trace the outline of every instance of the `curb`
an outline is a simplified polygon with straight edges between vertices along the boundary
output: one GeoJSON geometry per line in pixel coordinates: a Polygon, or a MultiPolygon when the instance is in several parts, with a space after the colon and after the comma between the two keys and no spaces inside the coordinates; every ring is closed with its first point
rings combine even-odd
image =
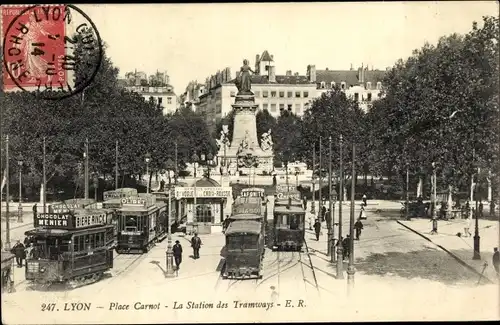
{"type": "Polygon", "coordinates": [[[491,284],[492,284],[496,283],[494,282],[484,275],[482,274],[473,267],[459,257],[454,254],[445,248],[441,245],[435,243],[428,237],[408,226],[402,223],[398,220],[397,219],[397,223],[404,227],[423,238],[435,245],[447,253],[462,265],[470,270],[491,284]]]}

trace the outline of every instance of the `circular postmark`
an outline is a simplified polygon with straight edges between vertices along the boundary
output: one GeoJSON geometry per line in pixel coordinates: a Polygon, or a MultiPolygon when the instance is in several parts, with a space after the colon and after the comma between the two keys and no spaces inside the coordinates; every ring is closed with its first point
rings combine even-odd
{"type": "Polygon", "coordinates": [[[73,5],[36,5],[27,7],[23,6],[10,6],[2,8],[3,28],[3,61],[6,73],[3,74],[4,91],[20,89],[34,94],[44,99],[55,100],[70,97],[84,90],[94,79],[101,65],[103,54],[102,41],[95,25],[87,15],[80,9],[73,5]]]}

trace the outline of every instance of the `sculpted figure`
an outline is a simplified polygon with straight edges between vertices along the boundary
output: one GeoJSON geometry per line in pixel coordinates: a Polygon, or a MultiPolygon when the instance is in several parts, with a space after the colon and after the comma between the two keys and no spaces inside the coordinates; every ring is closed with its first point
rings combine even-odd
{"type": "Polygon", "coordinates": [[[245,59],[243,62],[243,66],[240,68],[240,72],[238,78],[237,76],[236,81],[235,83],[238,89],[238,93],[240,94],[251,93],[251,77],[250,72],[255,73],[250,67],[249,65],[249,61],[245,59]]]}
{"type": "Polygon", "coordinates": [[[261,147],[263,151],[267,151],[271,149],[273,145],[272,139],[271,136],[271,128],[269,131],[262,134],[261,141],[261,147]]]}

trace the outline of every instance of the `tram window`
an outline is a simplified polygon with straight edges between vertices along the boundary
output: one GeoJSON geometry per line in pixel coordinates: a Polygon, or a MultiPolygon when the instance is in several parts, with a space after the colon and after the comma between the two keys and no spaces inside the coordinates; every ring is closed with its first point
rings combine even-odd
{"type": "Polygon", "coordinates": [[[136,230],[138,226],[137,219],[137,217],[133,216],[127,216],[126,219],[125,227],[128,231],[128,229],[132,229],[136,230]]]}

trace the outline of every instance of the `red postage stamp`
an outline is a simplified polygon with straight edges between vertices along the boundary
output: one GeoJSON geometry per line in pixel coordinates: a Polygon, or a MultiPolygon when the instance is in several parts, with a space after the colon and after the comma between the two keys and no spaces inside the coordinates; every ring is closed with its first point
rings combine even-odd
{"type": "Polygon", "coordinates": [[[63,67],[64,58],[67,54],[65,46],[66,26],[65,21],[67,11],[65,5],[19,6],[2,6],[2,32],[4,48],[3,77],[4,90],[9,91],[17,89],[21,89],[29,91],[38,89],[42,86],[52,85],[55,89],[59,84],[66,85],[72,81],[68,70],[63,67]]]}

